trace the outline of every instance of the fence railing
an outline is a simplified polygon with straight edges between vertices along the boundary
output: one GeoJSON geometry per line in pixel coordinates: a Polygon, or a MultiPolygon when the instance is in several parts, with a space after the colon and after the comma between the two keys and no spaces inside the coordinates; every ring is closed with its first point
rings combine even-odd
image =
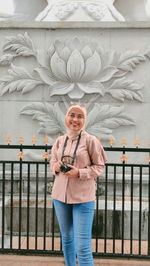
{"type": "MultiPolygon", "coordinates": [[[[49,152],[52,146],[46,145],[12,145],[0,145],[0,155],[2,159],[0,161],[0,253],[37,254],[62,254],[62,250],[59,229],[52,202],[51,195],[51,187],[53,183],[53,177],[49,169],[49,152]],[[30,151],[34,151],[31,157],[30,151]],[[14,153],[10,155],[11,151],[14,153]]],[[[97,179],[96,201],[95,206],[95,213],[93,227],[92,245],[94,256],[101,256],[138,257],[150,258],[150,148],[109,147],[105,147],[108,157],[108,161],[106,165],[105,172],[102,177],[97,179]]]]}

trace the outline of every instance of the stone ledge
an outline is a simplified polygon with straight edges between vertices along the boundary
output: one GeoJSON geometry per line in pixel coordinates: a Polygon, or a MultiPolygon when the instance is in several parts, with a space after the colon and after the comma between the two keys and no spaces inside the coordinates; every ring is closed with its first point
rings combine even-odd
{"type": "Polygon", "coordinates": [[[150,21],[143,21],[123,22],[97,22],[99,21],[89,22],[85,21],[81,22],[77,21],[57,22],[56,21],[52,22],[44,22],[28,21],[30,22],[22,21],[2,21],[0,22],[0,26],[1,30],[3,28],[29,28],[53,29],[51,30],[58,29],[64,29],[91,28],[111,29],[116,28],[123,28],[139,29],[150,28],[150,21]]]}

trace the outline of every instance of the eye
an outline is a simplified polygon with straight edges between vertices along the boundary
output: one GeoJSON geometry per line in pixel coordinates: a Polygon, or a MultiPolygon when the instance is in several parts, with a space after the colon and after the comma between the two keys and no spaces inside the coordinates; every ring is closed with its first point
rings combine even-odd
{"type": "Polygon", "coordinates": [[[78,118],[79,119],[83,119],[83,116],[82,115],[78,115],[77,119],[78,118]]]}
{"type": "Polygon", "coordinates": [[[73,114],[68,115],[72,118],[74,118],[76,116],[73,114]]]}

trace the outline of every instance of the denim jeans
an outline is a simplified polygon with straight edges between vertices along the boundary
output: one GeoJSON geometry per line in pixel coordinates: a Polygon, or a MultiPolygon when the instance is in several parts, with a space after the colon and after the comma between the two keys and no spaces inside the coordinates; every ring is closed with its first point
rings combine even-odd
{"type": "Polygon", "coordinates": [[[61,233],[62,239],[62,244],[65,262],[67,266],[76,266],[76,255],[78,259],[78,266],[92,266],[94,265],[91,246],[91,240],[92,226],[94,214],[94,201],[84,203],[74,204],[68,204],[61,202],[57,200],[54,200],[54,204],[56,213],[61,233]]]}

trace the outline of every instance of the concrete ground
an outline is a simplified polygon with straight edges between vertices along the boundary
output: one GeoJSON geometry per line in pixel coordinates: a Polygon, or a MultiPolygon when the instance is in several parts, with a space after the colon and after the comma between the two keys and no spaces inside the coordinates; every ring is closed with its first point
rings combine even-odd
{"type": "MultiPolygon", "coordinates": [[[[63,257],[57,256],[50,256],[29,255],[24,255],[0,254],[0,266],[65,266],[63,257]]],[[[110,259],[102,258],[95,258],[94,260],[95,266],[150,266],[150,260],[124,259],[114,259],[108,258],[110,259]]],[[[147,246],[147,241],[141,241],[141,254],[146,256],[148,247],[147,246]]],[[[125,254],[130,254],[130,241],[125,239],[124,244],[124,250],[125,254]]],[[[116,254],[121,252],[121,241],[116,239],[115,244],[115,250],[116,254]]],[[[139,246],[139,242],[137,241],[133,241],[133,254],[138,254],[139,246]]],[[[27,247],[27,238],[25,237],[21,237],[21,249],[26,249],[27,247]]],[[[51,250],[52,246],[52,240],[49,236],[47,239],[46,237],[46,248],[47,250],[51,250]]],[[[30,237],[29,242],[29,248],[34,250],[35,248],[35,237],[30,237]]],[[[99,240],[98,243],[98,248],[99,252],[104,252],[104,240],[99,240]]],[[[113,244],[112,240],[107,240],[107,252],[110,253],[112,252],[113,244]]],[[[41,237],[37,238],[37,249],[41,249],[42,251],[43,246],[43,242],[41,237]]],[[[60,239],[56,237],[55,242],[55,250],[60,250],[60,239]]],[[[18,237],[13,237],[13,248],[18,248],[18,237]]],[[[93,239],[92,241],[93,251],[94,251],[95,246],[95,242],[93,239]]]]}
{"type": "MultiPolygon", "coordinates": [[[[41,256],[31,256],[13,255],[0,255],[0,266],[62,266],[66,265],[64,263],[63,257],[41,256]]],[[[94,259],[95,265],[96,266],[150,266],[150,260],[137,260],[129,259],[131,260],[125,259],[121,259],[123,260],[117,259],[94,259]]]]}

